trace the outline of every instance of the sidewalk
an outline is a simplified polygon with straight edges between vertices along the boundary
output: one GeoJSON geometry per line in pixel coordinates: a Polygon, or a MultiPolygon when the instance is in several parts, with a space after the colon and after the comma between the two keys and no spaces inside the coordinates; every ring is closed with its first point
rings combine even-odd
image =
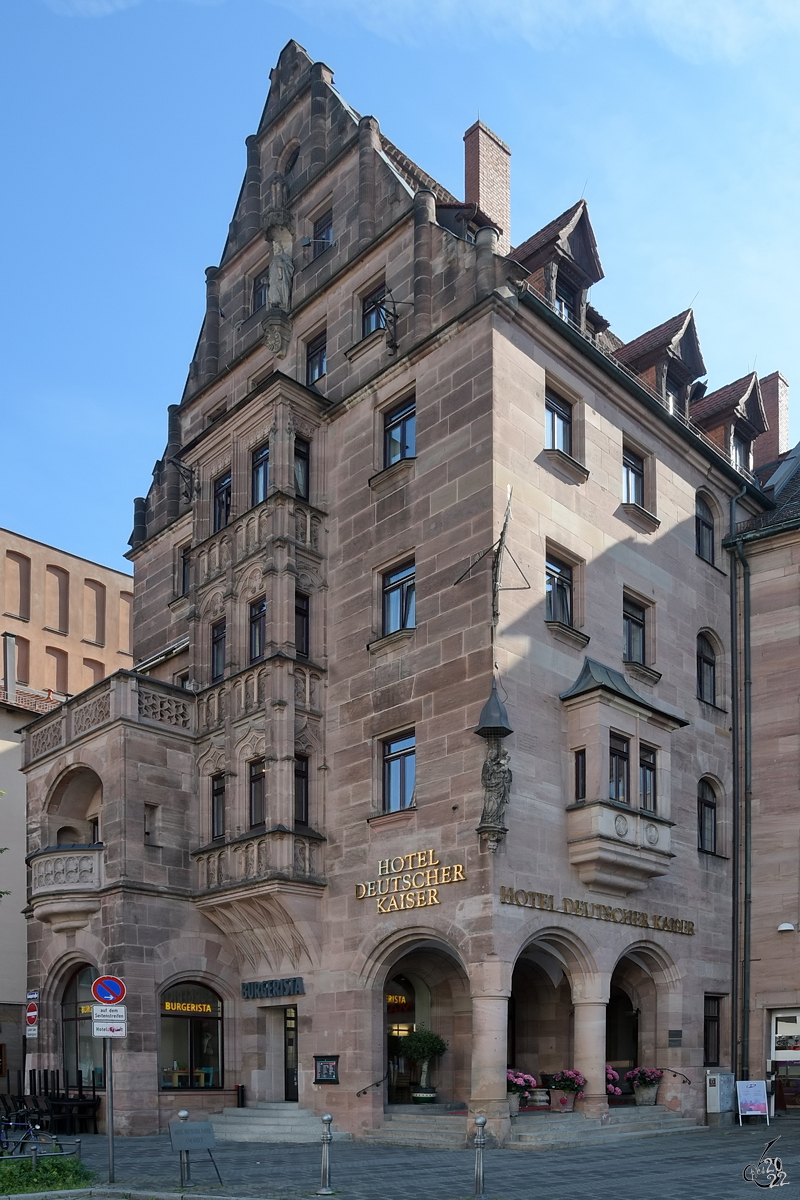
{"type": "MultiPolygon", "coordinates": [[[[534,1200],[571,1195],[586,1200],[642,1200],[643,1196],[667,1200],[729,1200],[761,1194],[754,1184],[743,1181],[742,1172],[747,1163],[757,1162],[770,1138],[781,1137],[770,1153],[781,1157],[791,1190],[777,1194],[785,1197],[795,1196],[800,1185],[800,1123],[784,1119],[772,1124],[715,1131],[699,1136],[672,1135],[599,1149],[523,1153],[495,1151],[485,1153],[486,1200],[534,1200]]],[[[342,1142],[331,1146],[331,1186],[342,1200],[466,1200],[473,1195],[474,1152],[432,1150],[342,1142]]],[[[192,1155],[192,1192],[204,1195],[290,1200],[313,1196],[319,1186],[320,1146],[220,1142],[214,1153],[225,1186],[220,1189],[210,1162],[199,1151],[192,1155]]],[[[179,1162],[166,1134],[158,1137],[116,1138],[116,1189],[147,1193],[179,1191],[179,1162]]],[[[97,1172],[96,1189],[108,1179],[106,1137],[90,1135],[82,1137],[83,1161],[97,1172]]]]}

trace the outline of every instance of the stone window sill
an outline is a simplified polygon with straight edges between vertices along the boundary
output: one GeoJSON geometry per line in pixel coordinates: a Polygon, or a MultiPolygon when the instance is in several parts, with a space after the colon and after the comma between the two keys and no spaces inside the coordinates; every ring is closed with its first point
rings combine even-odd
{"type": "Polygon", "coordinates": [[[632,675],[638,680],[654,687],[662,679],[662,674],[652,668],[640,663],[630,662],[625,662],[625,670],[632,675]]]}
{"type": "Polygon", "coordinates": [[[623,502],[621,506],[632,523],[646,532],[655,532],[660,526],[660,520],[652,513],[638,504],[630,502],[623,502]]]}
{"type": "Polygon", "coordinates": [[[573,481],[580,484],[589,479],[590,471],[584,465],[565,452],[557,448],[547,448],[544,453],[550,464],[566,475],[573,481]]]}
{"type": "Polygon", "coordinates": [[[386,340],[386,328],[378,328],[346,350],[344,352],[346,358],[351,362],[355,360],[363,354],[381,342],[386,340]]]}
{"type": "Polygon", "coordinates": [[[590,636],[583,633],[579,630],[558,621],[544,621],[548,628],[556,639],[575,648],[581,649],[585,647],[590,640],[590,636]]]}
{"type": "Polygon", "coordinates": [[[405,645],[414,640],[415,628],[397,630],[390,634],[386,635],[367,644],[367,648],[370,654],[380,654],[405,645]]]}
{"type": "Polygon", "coordinates": [[[378,813],[368,818],[368,822],[370,830],[381,829],[385,827],[404,826],[411,824],[414,820],[416,815],[416,808],[407,808],[396,812],[388,813],[378,813]]]}
{"type": "Polygon", "coordinates": [[[8,612],[4,612],[3,615],[7,617],[11,617],[14,619],[29,623],[30,619],[29,617],[25,617],[21,615],[8,612]]]}
{"type": "Polygon", "coordinates": [[[380,498],[401,487],[414,477],[416,457],[408,457],[400,460],[372,476],[368,481],[370,489],[380,498]]]}

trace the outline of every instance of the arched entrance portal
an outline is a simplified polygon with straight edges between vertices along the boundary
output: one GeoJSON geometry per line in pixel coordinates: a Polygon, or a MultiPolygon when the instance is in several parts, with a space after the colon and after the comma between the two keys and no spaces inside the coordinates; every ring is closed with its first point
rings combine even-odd
{"type": "Polygon", "coordinates": [[[408,1061],[403,1052],[403,1040],[412,1030],[423,1026],[440,1035],[448,1044],[447,1054],[429,1067],[429,1081],[437,1090],[437,1103],[466,1105],[470,1094],[472,1022],[468,979],[461,965],[440,947],[424,946],[407,953],[390,968],[385,977],[383,997],[387,1073],[387,1100],[390,1105],[407,1104],[411,1099],[411,1085],[419,1080],[419,1066],[408,1061]]]}
{"type": "Polygon", "coordinates": [[[542,1076],[573,1066],[573,1011],[570,981],[558,959],[537,947],[531,946],[519,957],[512,978],[512,992],[509,1004],[508,1039],[508,1066],[533,1075],[539,1080],[542,1076]]]}

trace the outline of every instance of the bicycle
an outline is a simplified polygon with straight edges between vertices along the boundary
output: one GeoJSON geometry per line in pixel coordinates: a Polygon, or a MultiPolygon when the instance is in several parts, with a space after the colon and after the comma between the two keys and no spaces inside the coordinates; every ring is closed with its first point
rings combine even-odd
{"type": "Polygon", "coordinates": [[[59,1149],[58,1143],[54,1137],[37,1124],[32,1124],[28,1111],[21,1109],[11,1113],[8,1118],[0,1123],[0,1156],[24,1156],[30,1154],[34,1148],[38,1151],[46,1152],[59,1149]],[[21,1131],[17,1136],[14,1131],[21,1131]]]}

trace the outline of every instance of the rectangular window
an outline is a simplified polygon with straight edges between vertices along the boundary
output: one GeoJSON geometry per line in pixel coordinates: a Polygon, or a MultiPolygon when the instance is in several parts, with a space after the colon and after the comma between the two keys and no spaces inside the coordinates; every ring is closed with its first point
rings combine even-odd
{"type": "Polygon", "coordinates": [[[296,591],[295,596],[295,653],[298,658],[308,658],[310,653],[310,600],[309,596],[296,591]]]}
{"type": "Polygon", "coordinates": [[[752,443],[737,433],[734,433],[732,450],[733,464],[736,469],[741,471],[750,472],[752,465],[752,443]]]}
{"type": "Polygon", "coordinates": [[[716,855],[716,795],[710,783],[705,780],[701,780],[698,787],[698,846],[699,850],[716,855]]]}
{"type": "Polygon", "coordinates": [[[704,1000],[704,1067],[711,1067],[719,1066],[720,1060],[720,1015],[721,1001],[720,997],[705,995],[704,1000]]]}
{"type": "Polygon", "coordinates": [[[386,291],[385,284],[381,285],[362,299],[362,339],[379,329],[384,329],[386,324],[385,311],[385,301],[386,291]]]}
{"type": "Polygon", "coordinates": [[[265,653],[266,637],[266,598],[262,597],[250,603],[249,608],[249,649],[250,663],[254,663],[263,659],[265,653]]]}
{"type": "Polygon", "coordinates": [[[415,562],[402,565],[382,575],[382,609],[383,615],[382,632],[384,636],[402,629],[410,629],[415,627],[415,562]]]}
{"type": "Polygon", "coordinates": [[[309,759],[305,756],[296,756],[294,762],[294,820],[296,825],[308,826],[309,810],[309,759]]]}
{"type": "Polygon", "coordinates": [[[645,664],[645,647],[646,611],[644,607],[627,597],[623,599],[623,657],[626,662],[645,664]]]}
{"type": "Polygon", "coordinates": [[[314,222],[312,239],[313,251],[311,257],[315,258],[326,251],[333,243],[333,218],[332,209],[329,209],[314,222]]]}
{"type": "Polygon", "coordinates": [[[251,460],[251,504],[254,506],[264,501],[268,492],[269,482],[269,444],[268,442],[253,450],[251,460]]]}
{"type": "Polygon", "coordinates": [[[384,467],[388,467],[404,459],[416,457],[415,440],[416,410],[414,395],[386,414],[384,418],[384,467]]]}
{"type": "Polygon", "coordinates": [[[145,844],[156,845],[158,840],[157,833],[158,805],[146,804],[144,806],[144,823],[143,838],[145,844]]]}
{"type": "Polygon", "coordinates": [[[554,557],[549,556],[546,561],[546,620],[572,626],[573,612],[573,574],[570,566],[554,557]]]}
{"type": "Polygon", "coordinates": [[[265,758],[260,758],[249,763],[249,816],[251,829],[263,825],[266,817],[265,770],[265,758]]]}
{"type": "Polygon", "coordinates": [[[612,732],[610,736],[609,771],[609,798],[620,803],[629,803],[629,740],[612,732]]]}
{"type": "Polygon", "coordinates": [[[383,755],[383,812],[400,811],[414,806],[415,770],[415,735],[412,730],[382,743],[383,755]]]}
{"type": "Polygon", "coordinates": [[[628,448],[623,448],[623,502],[635,504],[641,507],[645,507],[644,500],[644,458],[628,448]]]}
{"type": "Polygon", "coordinates": [[[226,784],[224,772],[211,777],[211,840],[220,840],[225,838],[225,800],[226,784]]]}
{"type": "Polygon", "coordinates": [[[231,472],[229,471],[214,481],[213,490],[213,527],[215,532],[225,527],[229,523],[231,508],[232,484],[231,472]]]}
{"type": "Polygon", "coordinates": [[[216,682],[223,678],[225,670],[226,650],[226,621],[222,620],[213,625],[211,631],[211,674],[212,682],[216,682]]]}
{"type": "Polygon", "coordinates": [[[255,312],[266,305],[267,301],[268,285],[268,271],[263,271],[253,280],[252,307],[252,312],[255,312]]]}
{"type": "Polygon", "coordinates": [[[571,456],[572,452],[572,406],[555,393],[548,389],[545,394],[545,448],[560,450],[571,456]]]}
{"type": "Polygon", "coordinates": [[[310,387],[325,375],[327,370],[327,331],[324,331],[306,344],[306,384],[310,387]]]}
{"type": "Polygon", "coordinates": [[[556,286],[556,310],[558,314],[563,319],[575,323],[577,307],[576,302],[576,292],[564,281],[557,279],[556,286]]]}
{"type": "Polygon", "coordinates": [[[574,752],[574,799],[577,801],[586,799],[586,751],[584,747],[574,752]]]}
{"type": "Polygon", "coordinates": [[[644,745],[640,745],[639,763],[640,781],[640,805],[643,810],[654,813],[656,812],[657,799],[656,782],[656,766],[657,762],[655,749],[644,745]]]}
{"type": "Polygon", "coordinates": [[[308,500],[310,493],[310,444],[304,439],[296,437],[294,444],[294,480],[295,492],[298,497],[308,500]]]}
{"type": "Polygon", "coordinates": [[[180,563],[180,595],[184,595],[188,594],[191,584],[191,549],[188,545],[181,548],[180,563]]]}

